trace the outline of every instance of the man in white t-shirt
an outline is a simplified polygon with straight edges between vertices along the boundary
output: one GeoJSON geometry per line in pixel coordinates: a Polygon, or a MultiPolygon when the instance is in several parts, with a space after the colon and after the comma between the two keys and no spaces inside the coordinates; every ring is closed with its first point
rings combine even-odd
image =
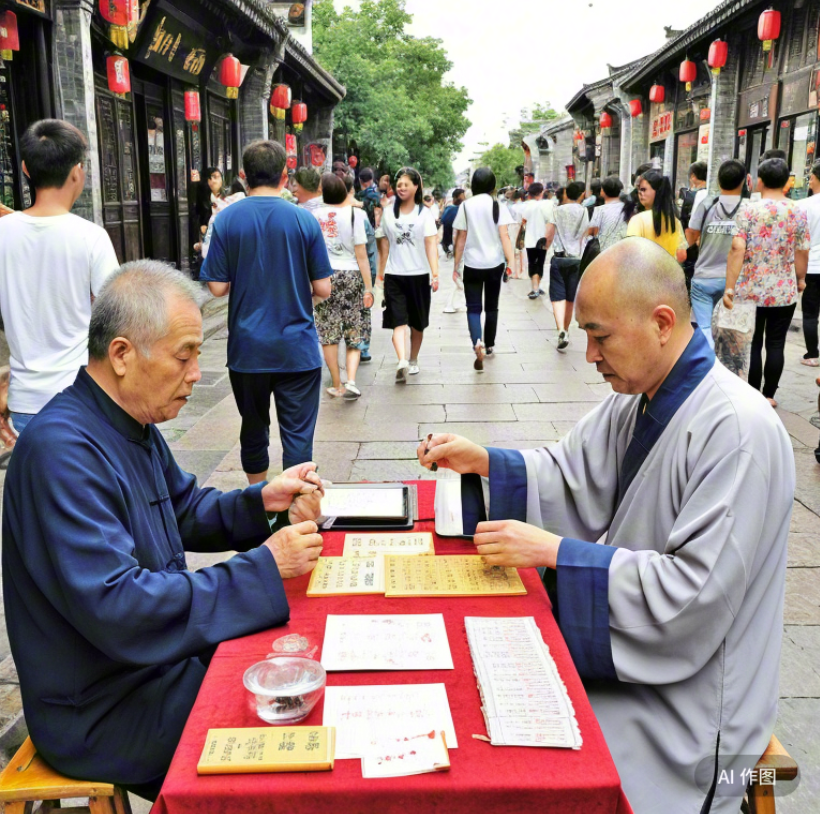
{"type": "Polygon", "coordinates": [[[24,212],[16,212],[0,220],[0,308],[10,349],[11,382],[9,392],[9,408],[14,429],[19,433],[53,396],[73,384],[79,369],[88,363],[88,333],[92,301],[109,275],[120,267],[110,238],[104,229],[69,212],[84,189],[87,140],[77,128],[61,120],[44,120],[31,125],[21,140],[22,169],[36,190],[36,204],[24,212]]]}
{"type": "Polygon", "coordinates": [[[798,206],[806,211],[811,241],[806,279],[806,286],[802,296],[803,331],[807,350],[802,360],[803,364],[812,367],[818,366],[820,354],[820,346],[818,342],[818,318],[820,314],[820,161],[813,165],[809,181],[809,187],[812,193],[810,197],[797,202],[798,206]]]}
{"type": "Polygon", "coordinates": [[[553,223],[554,209],[552,202],[543,200],[544,189],[542,184],[537,182],[530,185],[528,189],[528,200],[521,209],[522,226],[525,230],[524,244],[527,254],[528,268],[532,289],[528,295],[529,299],[535,299],[545,294],[540,285],[543,274],[547,252],[546,241],[546,227],[548,223],[553,223]]]}

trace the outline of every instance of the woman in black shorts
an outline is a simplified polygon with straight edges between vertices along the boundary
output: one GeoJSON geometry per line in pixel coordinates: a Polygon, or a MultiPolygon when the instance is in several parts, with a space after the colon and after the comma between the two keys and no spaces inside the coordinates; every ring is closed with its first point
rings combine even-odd
{"type": "Polygon", "coordinates": [[[419,373],[418,358],[424,332],[428,325],[432,291],[437,291],[439,282],[437,228],[429,209],[423,205],[423,188],[421,176],[414,168],[401,169],[396,177],[396,198],[393,206],[385,209],[377,233],[379,252],[379,279],[384,286],[386,308],[383,318],[383,327],[393,331],[392,341],[398,357],[396,382],[405,382],[407,376],[419,373]],[[407,359],[406,340],[408,326],[410,330],[410,360],[407,359]]]}

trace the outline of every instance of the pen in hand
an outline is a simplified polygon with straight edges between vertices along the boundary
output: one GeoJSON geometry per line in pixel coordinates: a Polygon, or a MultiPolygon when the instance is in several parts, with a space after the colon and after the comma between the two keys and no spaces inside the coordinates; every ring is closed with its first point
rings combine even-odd
{"type": "MultiPolygon", "coordinates": [[[[431,432],[427,438],[427,442],[428,442],[427,446],[425,450],[425,454],[429,453],[430,450],[429,443],[432,439],[433,436],[431,432]]],[[[437,472],[438,466],[437,462],[432,462],[431,467],[431,471],[437,472]]]]}

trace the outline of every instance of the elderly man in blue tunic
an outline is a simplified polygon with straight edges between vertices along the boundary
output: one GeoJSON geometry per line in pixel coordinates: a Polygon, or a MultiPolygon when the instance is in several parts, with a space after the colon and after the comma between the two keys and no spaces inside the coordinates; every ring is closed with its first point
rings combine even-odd
{"type": "Polygon", "coordinates": [[[311,571],[323,545],[315,524],[323,487],[312,463],[296,466],[268,483],[229,493],[198,487],[195,478],[178,467],[156,424],[176,417],[201,377],[198,365],[202,323],[194,285],[180,273],[159,262],[141,261],[125,265],[109,279],[94,303],[89,335],[89,365],[79,371],[75,383],[54,398],[33,420],[16,446],[4,486],[2,567],[5,608],[12,653],[18,670],[26,720],[35,747],[53,767],[73,777],[115,782],[151,799],[157,794],[216,645],[222,641],[286,623],[290,617],[282,580],[311,571]],[[197,552],[241,551],[227,561],[195,572],[187,571],[185,550],[197,552]]]}
{"type": "Polygon", "coordinates": [[[587,358],[615,391],[552,448],[523,451],[485,449],[455,435],[437,435],[418,449],[423,466],[442,465],[462,474],[461,492],[463,528],[490,565],[544,567],[556,617],[587,691],[636,814],[737,813],[749,769],[766,748],[776,720],[787,542],[795,481],[792,447],[776,413],[760,394],[718,364],[701,331],[693,329],[683,273],[677,263],[653,243],[638,238],[626,240],[600,255],[584,274],[577,301],[577,320],[587,335],[587,358]]]}

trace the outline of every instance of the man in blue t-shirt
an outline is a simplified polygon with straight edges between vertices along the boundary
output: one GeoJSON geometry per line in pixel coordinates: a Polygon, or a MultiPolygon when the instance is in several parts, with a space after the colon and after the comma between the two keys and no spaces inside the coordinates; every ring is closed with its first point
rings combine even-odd
{"type": "Polygon", "coordinates": [[[248,197],[224,210],[215,221],[209,252],[200,276],[216,297],[231,293],[229,308],[228,366],[231,384],[242,421],[240,436],[242,465],[251,485],[267,479],[271,393],[275,402],[282,446],[284,468],[312,459],[314,431],[320,402],[322,361],[312,306],[330,297],[332,272],[322,232],[314,215],[285,201],[281,194],[287,182],[286,155],[284,148],[274,141],[256,141],[243,153],[243,165],[249,189],[248,197]]]}

